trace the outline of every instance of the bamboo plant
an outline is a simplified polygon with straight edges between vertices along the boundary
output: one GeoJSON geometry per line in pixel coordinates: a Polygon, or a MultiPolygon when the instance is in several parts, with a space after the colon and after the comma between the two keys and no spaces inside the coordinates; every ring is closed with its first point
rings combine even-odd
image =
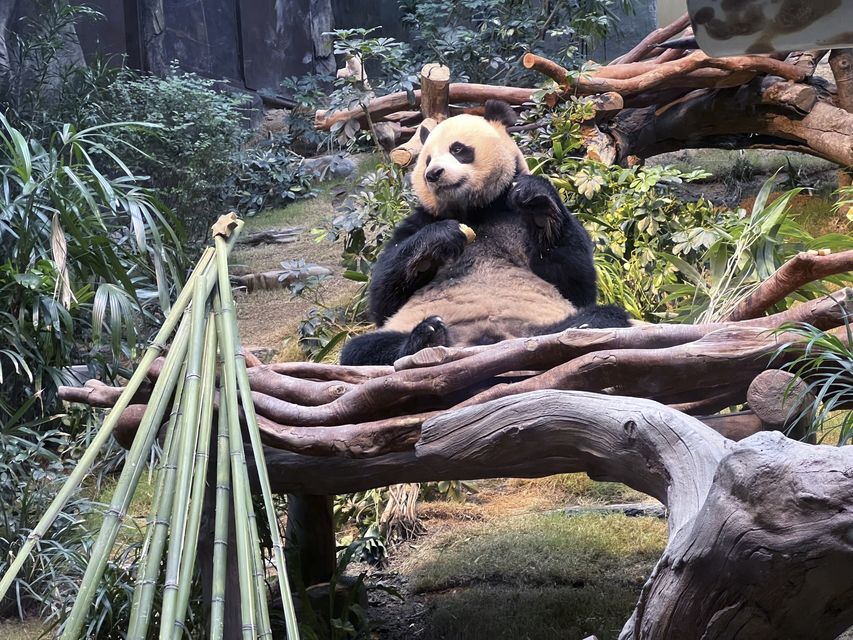
{"type": "Polygon", "coordinates": [[[182,639],[187,616],[206,492],[211,490],[215,511],[209,638],[223,640],[226,601],[225,582],[229,570],[238,573],[242,639],[247,640],[273,638],[267,602],[267,577],[260,547],[243,439],[247,431],[274,548],[274,560],[289,640],[298,639],[299,634],[287,578],[284,553],[240,342],[228,272],[228,256],[243,224],[233,213],[222,217],[213,227],[214,247],[206,249],[114,408],[110,411],[92,442],[0,582],[0,599],[5,594],[21,567],[84,478],[155,361],[165,351],[166,356],[100,530],[74,604],[63,628],[61,640],[80,640],[98,583],[102,578],[146,462],[166,420],[163,444],[146,535],[136,577],[127,640],[147,640],[158,633],[160,640],[182,639]],[[236,550],[227,547],[229,520],[233,520],[236,534],[236,550]],[[162,595],[160,612],[153,610],[158,589],[162,595]],[[208,474],[215,478],[215,488],[208,489],[208,474]],[[216,452],[211,466],[211,448],[216,452]]]}

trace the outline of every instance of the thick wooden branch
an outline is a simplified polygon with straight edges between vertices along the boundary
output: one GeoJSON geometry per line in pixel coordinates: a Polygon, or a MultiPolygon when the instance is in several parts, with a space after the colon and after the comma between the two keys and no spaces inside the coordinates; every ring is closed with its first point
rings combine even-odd
{"type": "Polygon", "coordinates": [[[777,96],[769,95],[758,86],[748,85],[742,87],[696,92],[664,107],[655,106],[643,109],[626,109],[614,119],[610,130],[617,143],[620,164],[630,155],[646,158],[666,152],[689,148],[746,148],[765,147],[795,150],[824,158],[844,166],[853,164],[853,146],[850,134],[853,129],[853,115],[823,100],[818,100],[807,114],[796,113],[796,109],[779,108],[777,96]]]}
{"type": "Polygon", "coordinates": [[[415,482],[448,478],[529,477],[584,470],[595,478],[619,481],[661,499],[669,508],[670,543],[641,593],[639,606],[621,634],[623,639],[718,639],[833,638],[853,622],[853,539],[853,449],[803,445],[775,433],[760,433],[735,445],[694,419],[650,401],[577,392],[546,391],[510,398],[444,414],[426,422],[414,450],[363,460],[309,457],[276,450],[265,451],[276,491],[306,490],[333,493],[408,481],[415,482]]]}
{"type": "Polygon", "coordinates": [[[645,58],[654,50],[657,45],[666,41],[680,33],[690,26],[689,14],[685,13],[670,24],[652,31],[627,53],[614,60],[613,63],[624,64],[637,62],[645,58]]]}
{"type": "Polygon", "coordinates": [[[808,283],[841,273],[853,272],[853,249],[843,252],[821,256],[816,252],[801,252],[782,265],[772,276],[758,286],[756,290],[739,303],[726,319],[728,321],[739,321],[758,317],[768,309],[808,283]]]}
{"type": "MultiPolygon", "coordinates": [[[[503,100],[513,105],[519,105],[528,102],[537,89],[533,88],[519,88],[470,83],[450,83],[449,88],[449,101],[482,104],[491,99],[503,100]]],[[[414,93],[414,104],[410,104],[407,92],[400,92],[376,98],[370,102],[369,109],[372,118],[379,119],[391,113],[421,105],[421,91],[417,89],[414,93]]],[[[366,119],[360,106],[353,109],[329,112],[320,109],[315,116],[315,128],[328,130],[336,122],[355,119],[366,124],[366,119]]]]}
{"type": "MultiPolygon", "coordinates": [[[[465,349],[432,348],[397,363],[398,371],[388,367],[358,368],[300,363],[251,367],[249,375],[256,412],[270,421],[271,431],[282,434],[282,446],[303,446],[332,453],[346,449],[339,442],[354,441],[364,432],[409,426],[411,422],[395,423],[391,420],[463,404],[468,405],[529,391],[553,388],[592,390],[649,397],[699,413],[711,413],[710,399],[722,407],[744,401],[750,382],[767,367],[780,342],[789,337],[765,330],[786,323],[806,320],[824,329],[839,326],[850,309],[853,295],[848,289],[821,299],[805,303],[778,315],[743,322],[702,325],[641,325],[626,329],[594,330],[571,329],[559,334],[512,340],[495,345],[465,349]],[[344,427],[345,439],[318,427],[344,427]],[[301,435],[300,428],[316,429],[307,440],[301,435]]],[[[90,400],[91,392],[62,387],[60,398],[90,400]]],[[[97,390],[114,400],[121,389],[97,390]]],[[[381,444],[369,450],[373,456],[384,451],[381,444]]],[[[360,444],[355,455],[363,455],[368,448],[360,444]]],[[[156,377],[160,368],[155,364],[150,373],[156,377]]]]}

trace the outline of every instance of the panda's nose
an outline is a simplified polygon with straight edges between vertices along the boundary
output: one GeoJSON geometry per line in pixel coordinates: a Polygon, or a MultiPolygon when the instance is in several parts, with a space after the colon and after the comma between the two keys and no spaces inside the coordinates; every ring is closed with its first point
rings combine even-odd
{"type": "Polygon", "coordinates": [[[428,182],[434,183],[438,181],[444,172],[444,169],[440,167],[434,167],[426,171],[425,177],[428,182]]]}

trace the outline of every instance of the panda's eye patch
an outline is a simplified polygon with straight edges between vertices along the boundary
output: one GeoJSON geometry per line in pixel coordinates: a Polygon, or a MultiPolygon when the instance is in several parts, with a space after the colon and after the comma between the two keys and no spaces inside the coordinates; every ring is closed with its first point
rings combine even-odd
{"type": "Polygon", "coordinates": [[[454,142],[450,147],[450,153],[461,163],[473,163],[475,155],[474,148],[459,142],[454,142]]]}

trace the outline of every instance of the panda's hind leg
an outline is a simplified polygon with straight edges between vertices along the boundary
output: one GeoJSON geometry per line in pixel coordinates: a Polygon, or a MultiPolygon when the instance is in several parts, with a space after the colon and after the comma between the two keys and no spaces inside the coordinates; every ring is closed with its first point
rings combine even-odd
{"type": "Polygon", "coordinates": [[[432,316],[419,323],[410,333],[385,330],[377,330],[349,340],[341,352],[340,361],[341,365],[391,365],[399,358],[413,354],[425,348],[435,346],[446,346],[448,342],[448,332],[440,317],[432,316]]]}

